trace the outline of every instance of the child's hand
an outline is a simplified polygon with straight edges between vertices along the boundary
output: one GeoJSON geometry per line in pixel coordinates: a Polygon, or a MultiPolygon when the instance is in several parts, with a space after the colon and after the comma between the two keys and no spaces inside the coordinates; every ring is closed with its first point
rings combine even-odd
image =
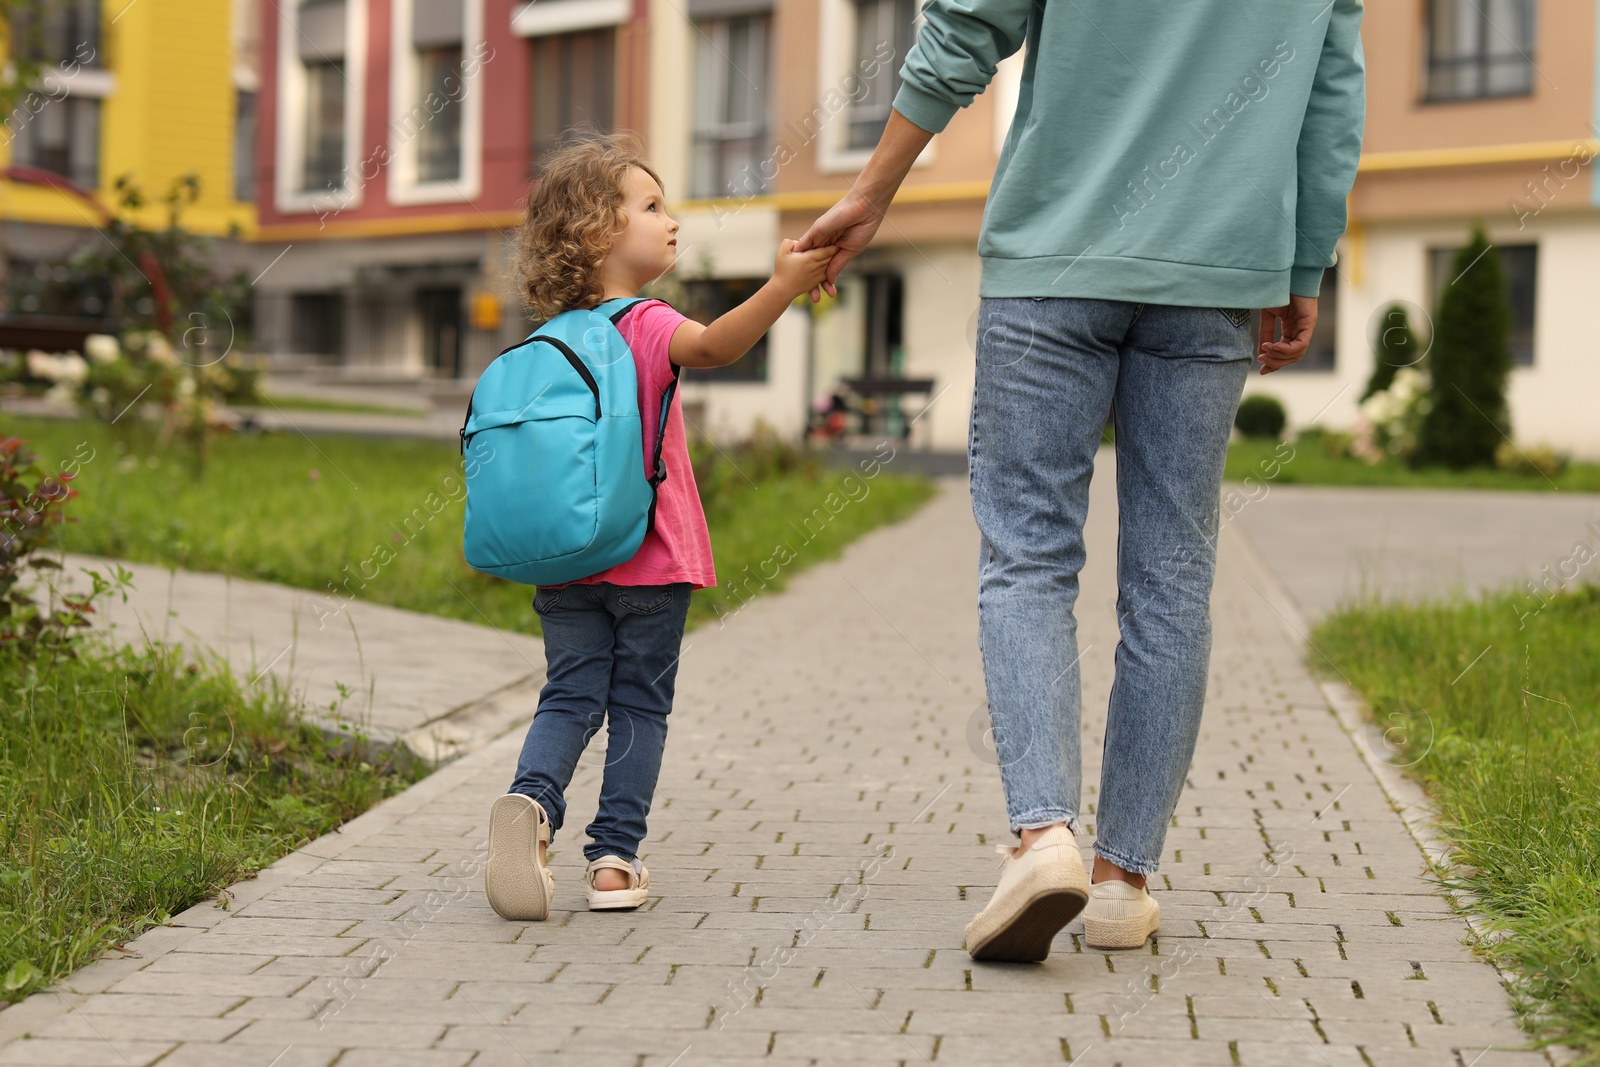
{"type": "Polygon", "coordinates": [[[802,252],[794,252],[795,240],[783,239],[776,257],[773,278],[790,296],[797,296],[819,286],[826,276],[827,268],[838,247],[834,245],[815,248],[802,252]]]}

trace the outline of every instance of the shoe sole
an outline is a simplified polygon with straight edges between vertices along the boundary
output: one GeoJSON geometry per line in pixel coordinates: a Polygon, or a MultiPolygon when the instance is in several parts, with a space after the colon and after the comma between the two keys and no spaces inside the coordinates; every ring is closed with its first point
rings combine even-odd
{"type": "Polygon", "coordinates": [[[976,960],[999,960],[1017,962],[1038,962],[1047,958],[1056,934],[1081,913],[1087,903],[1087,894],[1074,890],[1057,888],[1043,891],[1028,899],[1011,920],[968,947],[969,955],[976,960]]]}
{"type": "Polygon", "coordinates": [[[488,842],[488,858],[485,869],[485,890],[492,907],[501,917],[515,921],[541,921],[548,917],[550,898],[544,870],[537,859],[539,821],[534,799],[518,794],[508,794],[496,800],[491,808],[488,842]]]}
{"type": "Polygon", "coordinates": [[[590,910],[623,910],[636,908],[646,902],[648,895],[645,889],[624,890],[600,891],[590,893],[588,906],[590,910]]]}
{"type": "Polygon", "coordinates": [[[1159,924],[1159,904],[1155,904],[1149,914],[1120,919],[1098,919],[1086,915],[1084,919],[1085,941],[1088,947],[1098,949],[1126,949],[1143,947],[1148,937],[1157,931],[1159,924]]]}

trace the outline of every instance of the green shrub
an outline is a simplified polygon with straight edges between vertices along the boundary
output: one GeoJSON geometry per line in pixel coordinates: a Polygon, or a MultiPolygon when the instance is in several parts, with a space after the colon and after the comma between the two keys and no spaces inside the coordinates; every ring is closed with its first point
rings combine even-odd
{"type": "Polygon", "coordinates": [[[1281,402],[1274,397],[1264,394],[1253,394],[1243,398],[1236,413],[1234,423],[1242,435],[1248,438],[1263,438],[1273,440],[1281,440],[1287,419],[1285,408],[1281,402]]]}
{"type": "Polygon", "coordinates": [[[1360,399],[1365,400],[1390,388],[1398,369],[1417,366],[1423,351],[1410,326],[1408,314],[1403,304],[1394,303],[1385,311],[1374,347],[1374,368],[1360,399]]]}
{"type": "Polygon", "coordinates": [[[1441,465],[1458,469],[1493,466],[1497,446],[1511,435],[1505,394],[1511,363],[1509,339],[1511,311],[1504,270],[1480,223],[1475,224],[1470,242],[1457,253],[1451,268],[1453,282],[1446,286],[1439,308],[1430,360],[1432,405],[1422,422],[1413,461],[1418,465],[1441,465]]]}
{"type": "Polygon", "coordinates": [[[1503,440],[1495,451],[1495,464],[1497,468],[1515,473],[1553,477],[1563,472],[1568,465],[1569,457],[1548,445],[1532,445],[1518,446],[1508,440],[1503,440]]]}

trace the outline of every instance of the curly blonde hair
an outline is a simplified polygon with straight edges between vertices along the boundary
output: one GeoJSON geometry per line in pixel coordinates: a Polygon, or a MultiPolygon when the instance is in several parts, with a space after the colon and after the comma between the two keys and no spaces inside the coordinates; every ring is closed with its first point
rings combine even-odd
{"type": "Polygon", "coordinates": [[[635,166],[662,184],[656,171],[643,159],[639,139],[631,133],[590,134],[560,146],[539,161],[540,177],[527,194],[526,216],[515,237],[515,265],[531,321],[545,322],[566,309],[595,307],[604,299],[599,270],[625,217],[624,200],[628,171],[635,166]]]}

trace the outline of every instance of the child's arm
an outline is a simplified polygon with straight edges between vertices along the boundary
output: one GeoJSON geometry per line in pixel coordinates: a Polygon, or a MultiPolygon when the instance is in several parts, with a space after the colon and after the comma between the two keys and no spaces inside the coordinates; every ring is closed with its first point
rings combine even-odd
{"type": "Polygon", "coordinates": [[[750,298],[706,326],[688,319],[673,332],[669,347],[669,357],[672,363],[685,367],[716,367],[731,364],[743,356],[771,327],[795,298],[820,284],[837,248],[833,246],[812,249],[802,253],[791,252],[796,241],[784,239],[776,258],[773,276],[750,298]]]}

